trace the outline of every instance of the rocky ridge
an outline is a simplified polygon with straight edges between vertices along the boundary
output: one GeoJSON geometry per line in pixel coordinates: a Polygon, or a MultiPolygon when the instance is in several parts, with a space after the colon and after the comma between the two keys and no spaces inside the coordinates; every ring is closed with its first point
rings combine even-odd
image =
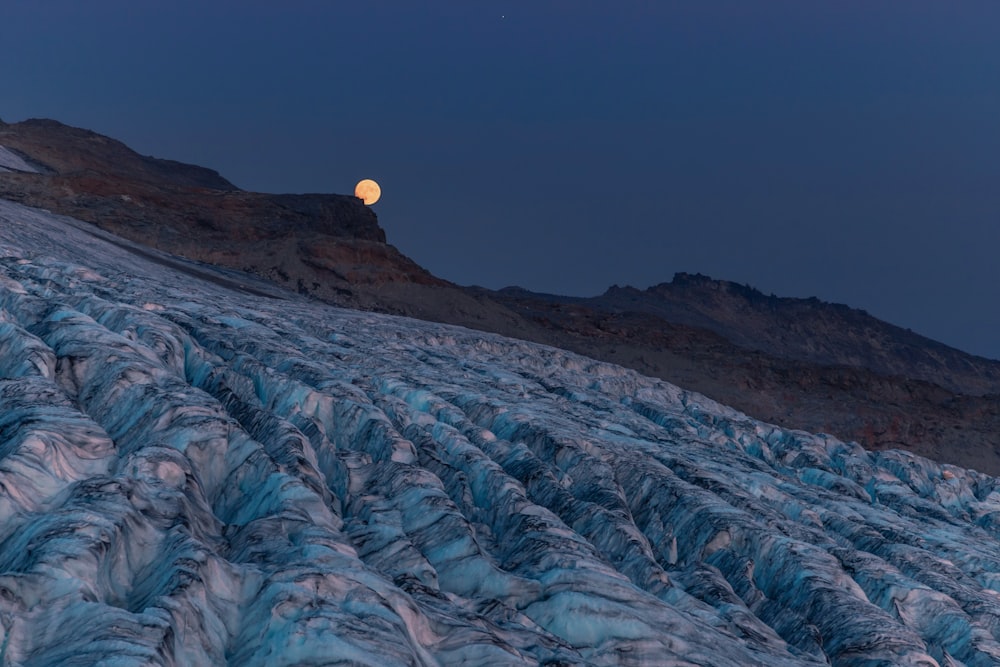
{"type": "Polygon", "coordinates": [[[0,184],[0,197],[72,216],[118,235],[181,256],[255,273],[301,292],[364,305],[364,296],[354,293],[368,286],[394,282],[441,286],[446,285],[389,245],[373,211],[353,196],[329,194],[268,194],[242,191],[211,169],[139,155],[117,140],[53,121],[35,119],[13,124],[0,124],[0,144],[34,166],[35,172],[6,172],[0,184]]]}
{"type": "Polygon", "coordinates": [[[553,345],[619,364],[694,389],[769,422],[836,435],[874,449],[905,448],[936,459],[1000,475],[1000,362],[974,357],[880,321],[862,312],[812,299],[780,299],[740,285],[687,274],[647,290],[614,287],[598,297],[583,299],[538,294],[516,289],[496,291],[460,287],[435,277],[388,244],[373,212],[354,197],[338,195],[273,195],[241,191],[212,170],[139,155],[113,139],[51,121],[34,120],[0,125],[0,145],[9,157],[0,166],[0,197],[83,219],[118,235],[180,256],[251,273],[297,292],[342,305],[455,324],[553,345]]]}
{"type": "Polygon", "coordinates": [[[616,287],[595,298],[571,298],[510,289],[492,293],[493,298],[541,328],[551,331],[561,347],[626,366],[700,392],[771,423],[839,435],[874,449],[902,448],[936,459],[1000,475],[1000,363],[962,352],[881,321],[859,310],[811,299],[785,299],[765,295],[743,285],[681,274],[673,282],[643,291],[616,287]]]}

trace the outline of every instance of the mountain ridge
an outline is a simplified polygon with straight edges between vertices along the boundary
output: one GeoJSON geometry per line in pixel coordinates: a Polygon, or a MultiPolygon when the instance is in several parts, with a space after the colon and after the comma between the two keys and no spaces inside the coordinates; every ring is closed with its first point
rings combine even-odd
{"type": "Polygon", "coordinates": [[[326,194],[275,195],[242,191],[211,169],[140,155],[114,139],[49,120],[32,120],[0,126],[0,145],[15,149],[46,168],[45,173],[6,173],[0,185],[0,196],[84,220],[121,236],[177,254],[239,269],[248,269],[282,283],[282,276],[296,276],[284,281],[292,289],[317,292],[318,296],[329,298],[338,293],[352,295],[352,286],[398,281],[435,285],[445,284],[388,245],[374,212],[353,196],[326,194]]]}
{"type": "Polygon", "coordinates": [[[0,197],[82,219],[131,240],[192,259],[248,272],[290,290],[339,305],[465,326],[565,348],[686,386],[769,422],[851,438],[870,448],[903,447],[936,458],[1000,475],[1000,362],[966,354],[843,305],[765,295],[752,287],[685,273],[645,290],[614,286],[594,298],[543,295],[516,288],[497,290],[459,286],[432,275],[389,244],[373,210],[348,195],[271,195],[241,191],[213,170],[140,155],[113,139],[44,119],[0,125],[0,145],[16,151],[44,173],[0,173],[0,197]]]}
{"type": "Polygon", "coordinates": [[[644,289],[614,285],[599,296],[567,298],[549,294],[541,295],[517,287],[515,292],[500,290],[500,294],[533,296],[544,301],[583,304],[611,313],[635,312],[648,314],[670,322],[709,330],[721,335],[738,346],[796,360],[824,365],[843,365],[869,368],[882,375],[902,375],[940,384],[951,391],[975,395],[1000,393],[1000,361],[974,355],[873,316],[864,310],[811,297],[785,297],[765,294],[752,286],[679,271],[671,282],[663,282],[644,289]],[[855,341],[838,343],[837,337],[843,338],[846,327],[855,341]],[[898,356],[908,365],[902,370],[898,356]]]}

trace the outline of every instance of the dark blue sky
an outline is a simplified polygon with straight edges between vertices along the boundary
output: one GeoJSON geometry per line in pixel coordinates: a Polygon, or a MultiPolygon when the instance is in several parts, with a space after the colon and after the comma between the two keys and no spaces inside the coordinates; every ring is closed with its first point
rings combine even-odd
{"type": "Polygon", "coordinates": [[[379,180],[384,196],[374,207],[392,243],[436,274],[459,283],[589,295],[616,283],[643,287],[670,279],[675,271],[701,272],[786,296],[813,296],[844,303],[968,351],[1000,359],[1000,2],[901,1],[563,2],[337,2],[4,0],[0,33],[0,117],[9,122],[45,116],[118,137],[140,152],[210,166],[243,188],[275,192],[349,192],[363,176],[379,180]]]}

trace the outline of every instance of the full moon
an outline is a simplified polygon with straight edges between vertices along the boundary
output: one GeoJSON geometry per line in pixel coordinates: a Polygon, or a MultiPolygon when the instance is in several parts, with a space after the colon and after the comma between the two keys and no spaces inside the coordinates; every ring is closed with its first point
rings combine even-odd
{"type": "Polygon", "coordinates": [[[364,179],[357,183],[355,190],[355,196],[363,200],[366,205],[374,204],[380,197],[381,191],[380,187],[374,180],[368,179],[364,179]]]}

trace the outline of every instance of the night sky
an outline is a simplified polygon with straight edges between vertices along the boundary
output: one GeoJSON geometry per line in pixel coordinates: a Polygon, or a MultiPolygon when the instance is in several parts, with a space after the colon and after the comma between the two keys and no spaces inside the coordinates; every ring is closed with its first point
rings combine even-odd
{"type": "Polygon", "coordinates": [[[612,284],[642,287],[669,280],[676,271],[700,272],[785,296],[813,296],[866,309],[878,317],[974,353],[1000,359],[1000,2],[863,1],[519,2],[337,2],[1,0],[0,118],[8,122],[45,116],[116,137],[140,152],[213,167],[242,188],[271,192],[351,192],[359,178],[376,178],[384,194],[374,207],[391,243],[441,277],[460,283],[581,295],[599,294],[612,284]]]}

